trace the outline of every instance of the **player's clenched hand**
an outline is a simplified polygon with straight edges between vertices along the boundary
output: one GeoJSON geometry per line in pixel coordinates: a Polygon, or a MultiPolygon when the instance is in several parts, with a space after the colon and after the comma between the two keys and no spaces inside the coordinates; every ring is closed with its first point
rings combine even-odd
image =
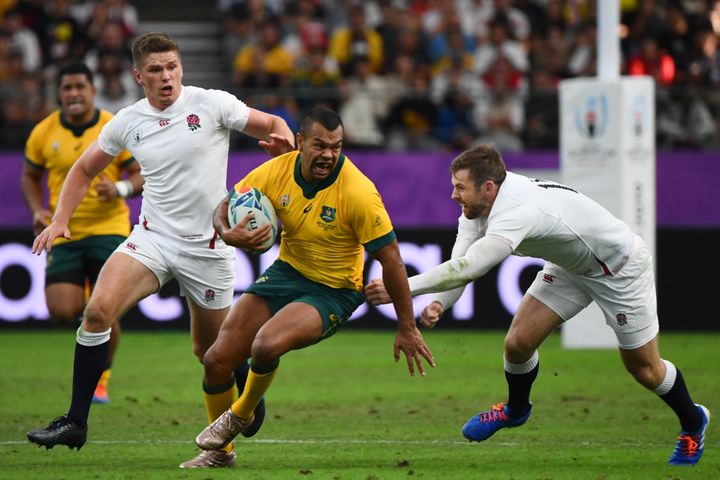
{"type": "Polygon", "coordinates": [[[433,301],[423,309],[419,321],[421,325],[427,328],[433,328],[438,321],[443,312],[443,308],[441,303],[437,301],[433,301]]]}
{"type": "Polygon", "coordinates": [[[97,192],[99,200],[103,202],[109,201],[117,198],[118,194],[117,189],[114,182],[111,181],[106,175],[101,173],[95,183],[94,187],[97,192]]]}
{"type": "Polygon", "coordinates": [[[367,300],[369,302],[373,305],[389,304],[392,300],[386,290],[382,279],[372,279],[364,288],[364,293],[367,300]]]}
{"type": "Polygon", "coordinates": [[[419,330],[413,324],[413,328],[399,328],[396,337],[394,345],[394,359],[399,362],[401,350],[405,355],[410,376],[415,374],[415,365],[422,376],[426,374],[422,358],[426,360],[430,366],[435,367],[434,358],[429,348],[426,344],[419,330]]]}
{"type": "Polygon", "coordinates": [[[33,232],[35,236],[39,235],[42,230],[48,226],[51,220],[52,215],[49,210],[44,209],[40,209],[35,211],[33,215],[33,232]]]}
{"type": "Polygon", "coordinates": [[[33,243],[32,253],[39,255],[43,249],[50,253],[54,240],[59,237],[62,237],[66,239],[71,239],[71,234],[66,224],[54,221],[44,229],[36,237],[33,243]]]}
{"type": "Polygon", "coordinates": [[[264,243],[271,237],[272,233],[270,223],[251,231],[247,229],[247,224],[254,215],[251,211],[232,228],[225,230],[222,234],[222,238],[225,243],[229,245],[247,250],[252,250],[261,249],[264,243]]]}
{"type": "Polygon", "coordinates": [[[269,154],[274,157],[291,151],[295,149],[294,143],[289,139],[281,135],[274,133],[270,133],[271,140],[269,141],[260,140],[257,144],[269,154]]]}

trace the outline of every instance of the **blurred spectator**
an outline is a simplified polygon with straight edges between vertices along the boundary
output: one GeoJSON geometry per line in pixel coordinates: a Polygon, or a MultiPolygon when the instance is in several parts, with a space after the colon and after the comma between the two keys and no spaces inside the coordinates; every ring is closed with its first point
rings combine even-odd
{"type": "Polygon", "coordinates": [[[523,149],[522,134],[524,125],[524,97],[527,87],[523,74],[514,68],[509,60],[500,56],[486,74],[482,76],[482,82],[484,89],[476,104],[474,115],[475,123],[482,135],[475,144],[488,143],[492,142],[502,151],[519,151],[523,149]]]}
{"type": "Polygon", "coordinates": [[[636,54],[638,50],[642,49],[643,40],[648,37],[659,38],[663,37],[667,31],[667,25],[664,13],[659,7],[657,0],[639,0],[638,7],[622,16],[621,22],[627,30],[627,35],[623,42],[623,50],[626,56],[630,57],[636,54]]]}
{"type": "Polygon", "coordinates": [[[42,53],[37,35],[30,29],[24,25],[22,15],[19,10],[11,10],[6,13],[4,21],[2,24],[11,37],[12,47],[21,53],[23,62],[23,72],[33,73],[38,71],[42,64],[42,53]]]}
{"type": "Polygon", "coordinates": [[[530,30],[530,25],[527,17],[523,11],[513,6],[511,0],[486,0],[482,1],[474,0],[470,0],[462,3],[470,4],[466,7],[462,7],[459,9],[461,17],[473,23],[467,28],[472,28],[480,44],[491,36],[492,25],[498,17],[502,16],[506,19],[508,27],[514,38],[520,41],[524,41],[529,38],[530,30]]]}
{"type": "Polygon", "coordinates": [[[693,83],[711,86],[715,87],[720,86],[720,60],[719,37],[714,31],[706,29],[696,33],[697,56],[692,62],[690,66],[689,73],[693,83]]]}
{"type": "Polygon", "coordinates": [[[661,149],[685,148],[698,149],[706,149],[717,147],[717,136],[715,119],[707,105],[703,102],[695,88],[681,88],[673,90],[657,90],[657,118],[656,122],[657,136],[657,147],[661,149]]]}
{"type": "Polygon", "coordinates": [[[373,108],[375,93],[379,93],[382,84],[378,76],[372,73],[372,68],[368,58],[357,58],[355,61],[353,75],[341,86],[342,98],[342,103],[338,112],[342,119],[345,126],[345,142],[349,148],[369,148],[382,146],[384,139],[378,124],[378,114],[373,108]]]}
{"type": "Polygon", "coordinates": [[[350,75],[354,66],[354,61],[358,58],[368,58],[374,73],[380,72],[383,66],[383,46],[382,39],[376,31],[367,26],[363,5],[353,5],[350,9],[348,15],[348,26],[337,29],[331,34],[329,53],[337,62],[343,75],[350,75]]]}
{"type": "Polygon", "coordinates": [[[660,47],[666,51],[672,56],[676,66],[676,76],[675,83],[682,83],[687,82],[690,63],[692,59],[693,35],[688,19],[681,4],[673,2],[669,2],[665,9],[665,13],[667,28],[662,36],[658,38],[660,47]]]}
{"type": "Polygon", "coordinates": [[[138,95],[128,90],[118,75],[112,75],[103,78],[102,86],[98,88],[95,100],[97,108],[105,109],[112,113],[116,113],[121,109],[135,103],[138,99],[138,95]]]}
{"type": "Polygon", "coordinates": [[[483,76],[497,60],[501,56],[507,59],[516,70],[526,72],[529,66],[527,55],[522,44],[512,39],[510,25],[507,17],[503,15],[498,15],[491,20],[488,25],[488,37],[487,41],[477,47],[474,58],[474,62],[476,73],[483,76]]]}
{"type": "Polygon", "coordinates": [[[597,52],[597,29],[595,24],[591,23],[585,23],[578,26],[575,30],[575,42],[571,49],[570,57],[568,58],[567,69],[569,75],[574,77],[593,76],[596,74],[597,52]]]}
{"type": "Polygon", "coordinates": [[[447,91],[439,107],[436,125],[436,134],[439,140],[445,145],[451,149],[458,151],[465,150],[471,146],[477,137],[478,132],[473,119],[474,104],[471,97],[463,90],[453,88],[447,91]]]}
{"type": "Polygon", "coordinates": [[[222,18],[224,28],[223,35],[221,39],[221,52],[224,70],[229,71],[233,71],[233,64],[236,56],[243,48],[257,39],[250,19],[238,8],[226,13],[222,18]]]}
{"type": "Polygon", "coordinates": [[[438,107],[430,98],[430,72],[426,69],[415,70],[412,77],[411,90],[397,100],[391,107],[384,130],[387,135],[386,147],[391,150],[414,150],[418,151],[435,150],[441,147],[440,142],[436,139],[434,129],[437,122],[438,107]]]}
{"type": "Polygon", "coordinates": [[[44,21],[44,41],[40,42],[45,49],[43,53],[43,58],[46,64],[51,63],[57,64],[71,58],[71,52],[84,51],[87,44],[87,38],[84,30],[77,20],[71,15],[70,10],[71,4],[69,0],[49,0],[47,7],[47,15],[44,21]]]}
{"type": "Polygon", "coordinates": [[[640,40],[640,48],[638,52],[629,59],[628,66],[628,73],[633,76],[644,75],[648,75],[653,77],[657,85],[670,85],[674,82],[675,76],[675,63],[672,57],[666,53],[660,50],[657,40],[653,37],[646,36],[640,40]]]}
{"type": "Polygon", "coordinates": [[[454,59],[458,58],[462,58],[464,63],[467,68],[472,68],[474,64],[473,54],[475,49],[475,42],[472,36],[464,34],[461,28],[460,20],[455,9],[445,9],[440,24],[427,43],[428,52],[434,75],[436,74],[449,66],[450,62],[454,59]]]}
{"type": "Polygon", "coordinates": [[[36,122],[42,119],[48,112],[42,100],[39,83],[35,75],[24,73],[22,54],[18,51],[11,51],[8,59],[6,77],[0,84],[0,97],[3,101],[2,106],[2,114],[5,124],[3,128],[2,143],[4,148],[15,149],[23,149],[24,141],[36,122]]]}
{"type": "Polygon", "coordinates": [[[318,47],[313,49],[301,58],[301,60],[292,77],[292,86],[300,111],[305,112],[318,105],[323,105],[338,112],[340,100],[340,93],[338,88],[340,81],[340,77],[336,69],[328,66],[328,58],[324,49],[318,47]]]}
{"type": "Polygon", "coordinates": [[[235,85],[247,87],[248,79],[262,75],[277,77],[279,82],[288,83],[294,64],[294,57],[282,44],[282,32],[280,23],[274,18],[262,22],[257,41],[249,43],[238,52],[234,61],[235,85]]]}
{"type": "MultiPolygon", "coordinates": [[[[98,98],[104,95],[114,103],[124,101],[127,103],[123,107],[133,103],[141,97],[141,90],[129,68],[116,52],[107,50],[98,52],[97,61],[97,66],[95,70],[95,85],[98,91],[98,98]],[[112,86],[106,87],[105,83],[112,83],[112,86]]],[[[105,108],[113,113],[118,112],[112,108],[105,108]]],[[[97,101],[105,101],[101,99],[97,101]]]]}
{"type": "Polygon", "coordinates": [[[559,145],[559,126],[560,122],[559,111],[559,102],[557,86],[557,82],[548,71],[539,68],[531,71],[529,95],[525,107],[524,147],[528,149],[557,149],[559,145]]]}
{"type": "Polygon", "coordinates": [[[98,70],[99,58],[100,53],[106,54],[110,53],[115,55],[120,62],[121,69],[130,69],[132,65],[132,55],[126,39],[123,33],[123,27],[119,22],[109,21],[104,27],[99,38],[97,38],[83,60],[92,71],[98,70]]]}
{"type": "Polygon", "coordinates": [[[467,59],[461,52],[457,55],[454,55],[449,58],[447,67],[432,77],[431,86],[431,98],[438,104],[445,102],[448,94],[452,91],[458,91],[462,92],[470,98],[478,98],[483,88],[480,82],[479,77],[467,64],[467,59]]]}
{"type": "Polygon", "coordinates": [[[398,55],[400,31],[408,29],[413,30],[418,30],[417,20],[407,9],[399,7],[388,0],[382,0],[380,4],[381,20],[375,29],[381,37],[383,48],[383,64],[382,71],[386,72],[390,71],[398,55]]]}

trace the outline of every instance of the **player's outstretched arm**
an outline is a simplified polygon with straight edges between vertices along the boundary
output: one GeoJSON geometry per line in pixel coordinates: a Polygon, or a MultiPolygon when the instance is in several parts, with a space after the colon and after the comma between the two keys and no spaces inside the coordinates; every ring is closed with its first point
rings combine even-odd
{"type": "Polygon", "coordinates": [[[92,181],[114,158],[103,151],[98,147],[97,142],[93,142],[82,154],[69,171],[60,193],[57,206],[51,222],[34,240],[32,252],[38,254],[44,249],[50,252],[54,240],[59,237],[70,238],[70,233],[67,227],[69,221],[73,213],[87,192],[92,181]]]}
{"type": "Polygon", "coordinates": [[[253,214],[249,212],[246,217],[239,221],[234,227],[230,227],[228,218],[229,198],[225,197],[217,206],[213,214],[213,227],[223,241],[228,245],[238,248],[249,250],[260,249],[272,234],[271,230],[271,226],[267,224],[252,231],[248,230],[247,225],[251,219],[253,214]]]}
{"type": "Polygon", "coordinates": [[[371,253],[373,257],[381,263],[383,271],[383,281],[386,286],[388,295],[391,299],[394,306],[398,320],[397,333],[394,345],[394,357],[397,362],[400,358],[400,352],[404,352],[407,362],[407,366],[410,374],[414,375],[416,366],[421,375],[425,376],[425,370],[422,358],[426,360],[429,365],[435,366],[434,358],[415,323],[412,301],[409,290],[406,269],[399,252],[399,248],[396,239],[393,242],[371,253]]]}
{"type": "Polygon", "coordinates": [[[263,112],[259,110],[251,108],[246,126],[242,132],[246,134],[258,139],[258,144],[262,148],[269,154],[274,157],[288,152],[294,150],[295,146],[295,139],[293,133],[290,129],[285,121],[281,117],[263,112]]]}

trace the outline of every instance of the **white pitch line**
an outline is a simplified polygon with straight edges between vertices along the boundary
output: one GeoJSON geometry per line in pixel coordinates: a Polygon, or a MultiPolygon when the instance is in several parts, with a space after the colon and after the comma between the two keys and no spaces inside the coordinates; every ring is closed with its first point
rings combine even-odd
{"type": "MultiPolygon", "coordinates": [[[[270,444],[352,444],[375,445],[471,445],[471,442],[465,441],[453,441],[431,440],[426,441],[416,440],[355,440],[333,439],[256,439],[254,440],[243,440],[242,443],[270,444]]],[[[117,445],[142,445],[165,444],[194,444],[194,442],[185,440],[90,440],[86,444],[117,445]]],[[[0,441],[0,445],[12,445],[31,444],[28,440],[22,441],[10,440],[8,441],[0,441]]],[[[517,446],[517,443],[497,442],[493,443],[508,446],[517,446]]]]}

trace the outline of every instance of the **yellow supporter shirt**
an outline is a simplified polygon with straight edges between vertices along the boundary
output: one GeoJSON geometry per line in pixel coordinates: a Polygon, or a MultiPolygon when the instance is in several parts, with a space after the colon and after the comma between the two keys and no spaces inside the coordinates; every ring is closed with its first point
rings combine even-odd
{"type": "MultiPolygon", "coordinates": [[[[27,141],[25,152],[26,161],[34,168],[47,170],[47,183],[49,194],[49,210],[55,212],[60,191],[70,168],[89,145],[97,139],[103,126],[112,118],[112,114],[104,110],[96,110],[95,116],[88,124],[77,127],[67,123],[58,109],[49,115],[34,127],[27,141]]],[[[94,187],[99,178],[95,178],[89,190],[73,214],[68,225],[73,241],[96,235],[130,235],[129,209],[124,199],[119,197],[109,202],[101,202],[94,187]]],[[[101,172],[114,182],[120,180],[122,168],[135,160],[128,151],[123,151],[101,172]]],[[[65,238],[60,237],[55,240],[54,245],[68,242],[65,238]]]]}
{"type": "Polygon", "coordinates": [[[302,179],[300,172],[300,156],[298,151],[293,151],[270,160],[255,169],[237,183],[236,188],[243,186],[258,188],[270,199],[283,227],[281,238],[279,258],[292,266],[308,279],[335,288],[346,288],[361,291],[363,282],[364,250],[374,251],[392,242],[395,238],[392,224],[376,187],[348,158],[341,154],[335,169],[329,178],[316,184],[309,184],[302,179]]]}

